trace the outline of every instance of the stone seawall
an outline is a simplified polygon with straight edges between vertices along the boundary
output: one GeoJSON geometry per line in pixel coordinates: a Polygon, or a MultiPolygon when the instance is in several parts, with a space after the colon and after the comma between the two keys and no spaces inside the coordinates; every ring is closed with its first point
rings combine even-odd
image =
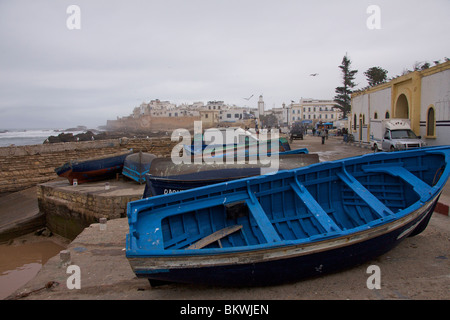
{"type": "Polygon", "coordinates": [[[86,227],[93,223],[98,223],[100,218],[107,218],[108,220],[126,217],[126,208],[128,202],[141,199],[143,194],[144,186],[127,179],[120,179],[118,180],[108,180],[109,185],[107,191],[105,188],[105,182],[94,182],[73,186],[66,181],[55,181],[39,184],[37,188],[38,203],[40,212],[45,213],[47,226],[51,231],[69,239],[73,239],[86,227]]]}
{"type": "Polygon", "coordinates": [[[102,155],[111,154],[124,149],[132,149],[137,152],[140,151],[153,153],[160,156],[168,155],[173,147],[176,143],[170,141],[170,137],[162,138],[140,139],[129,139],[125,138],[108,140],[104,140],[81,142],[72,142],[24,146],[0,147],[0,194],[19,191],[56,178],[57,176],[54,169],[71,160],[80,159],[85,159],[102,155]]]}

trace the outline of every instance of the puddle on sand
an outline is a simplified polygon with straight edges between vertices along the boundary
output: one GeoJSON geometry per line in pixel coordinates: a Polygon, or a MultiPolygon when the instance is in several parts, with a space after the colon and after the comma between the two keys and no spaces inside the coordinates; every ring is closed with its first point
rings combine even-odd
{"type": "Polygon", "coordinates": [[[0,300],[5,298],[34,278],[44,264],[52,257],[58,254],[60,251],[66,248],[51,241],[39,241],[37,242],[27,242],[18,244],[14,243],[10,245],[4,244],[0,244],[0,300]]]}

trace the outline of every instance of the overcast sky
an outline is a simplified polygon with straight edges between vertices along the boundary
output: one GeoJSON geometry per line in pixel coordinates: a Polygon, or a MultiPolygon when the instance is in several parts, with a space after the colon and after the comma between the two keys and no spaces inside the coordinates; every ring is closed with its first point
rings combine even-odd
{"type": "Polygon", "coordinates": [[[262,94],[267,108],[278,107],[303,98],[332,99],[341,80],[339,65],[346,52],[352,61],[352,68],[358,70],[357,79],[358,87],[366,86],[367,82],[363,73],[370,67],[379,66],[387,70],[389,78],[401,74],[404,69],[411,68],[415,62],[442,60],[450,55],[450,18],[450,0],[415,1],[411,0],[385,1],[345,0],[339,1],[261,0],[167,0],[128,1],[70,0],[36,1],[0,0],[0,129],[17,128],[65,128],[78,125],[93,127],[106,124],[106,120],[128,115],[143,101],[148,102],[153,99],[168,100],[177,104],[199,101],[220,100],[240,106],[257,107],[258,96],[262,94]],[[71,4],[79,5],[81,29],[69,30],[67,20],[72,14],[65,12],[71,4]],[[366,11],[371,4],[380,7],[380,29],[369,29],[366,21],[374,15],[366,11]],[[315,78],[310,73],[319,73],[315,78]]]}

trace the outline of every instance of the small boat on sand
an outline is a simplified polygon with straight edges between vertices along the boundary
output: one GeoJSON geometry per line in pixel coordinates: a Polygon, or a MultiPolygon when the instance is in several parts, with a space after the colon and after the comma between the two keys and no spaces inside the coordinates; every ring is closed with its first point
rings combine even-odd
{"type": "MultiPolygon", "coordinates": [[[[230,154],[238,155],[252,156],[262,152],[263,150],[269,154],[276,152],[283,152],[292,150],[286,137],[270,138],[265,140],[261,140],[257,137],[241,129],[236,131],[244,134],[238,135],[237,142],[224,144],[204,144],[203,137],[201,136],[197,138],[198,142],[196,143],[194,138],[191,145],[184,145],[184,149],[187,154],[193,157],[202,156],[212,154],[212,157],[224,157],[230,154]]],[[[219,130],[224,137],[223,141],[225,141],[226,135],[225,130],[219,130]]]]}
{"type": "Polygon", "coordinates": [[[123,175],[139,183],[145,183],[145,175],[149,172],[152,162],[156,157],[156,155],[148,153],[139,152],[127,156],[125,159],[124,164],[122,171],[123,175]]]}
{"type": "Polygon", "coordinates": [[[73,184],[75,178],[78,184],[106,179],[115,177],[116,173],[121,173],[125,159],[129,155],[133,152],[130,150],[120,152],[92,158],[81,160],[72,160],[57,168],[55,170],[58,176],[67,178],[70,184],[73,184]]]}
{"type": "Polygon", "coordinates": [[[334,161],[315,164],[302,168],[280,171],[275,174],[246,178],[130,202],[127,209],[129,229],[126,239],[126,255],[135,275],[149,279],[152,285],[173,282],[228,286],[273,285],[323,274],[369,261],[387,252],[407,237],[418,234],[425,229],[444,186],[450,174],[450,145],[387,153],[376,153],[334,161]]]}

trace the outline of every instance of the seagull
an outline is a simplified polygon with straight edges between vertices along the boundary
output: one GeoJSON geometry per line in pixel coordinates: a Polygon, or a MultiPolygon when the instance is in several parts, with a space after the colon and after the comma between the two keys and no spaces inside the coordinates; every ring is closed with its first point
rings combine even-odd
{"type": "Polygon", "coordinates": [[[242,98],[248,101],[253,97],[253,93],[249,98],[242,98]]]}
{"type": "Polygon", "coordinates": [[[318,73],[312,73],[314,74],[311,74],[309,75],[314,77],[318,75],[318,73]]]}

